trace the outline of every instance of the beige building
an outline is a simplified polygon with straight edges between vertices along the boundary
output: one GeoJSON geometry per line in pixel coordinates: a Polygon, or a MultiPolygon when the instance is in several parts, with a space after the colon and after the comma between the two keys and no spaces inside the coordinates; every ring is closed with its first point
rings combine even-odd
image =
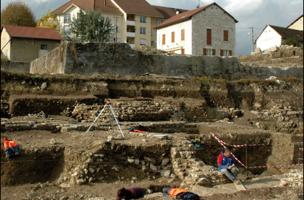
{"type": "Polygon", "coordinates": [[[77,14],[81,10],[85,12],[90,11],[96,11],[101,12],[103,16],[109,18],[115,28],[112,37],[112,41],[115,42],[128,43],[132,47],[137,47],[141,45],[156,46],[156,32],[155,27],[161,23],[165,19],[170,17],[178,12],[182,12],[185,10],[150,5],[146,0],[94,0],[90,1],[84,0],[71,0],[60,7],[53,11],[58,17],[61,32],[68,34],[70,34],[69,28],[70,28],[71,21],[77,18],[77,14]]]}
{"type": "Polygon", "coordinates": [[[303,15],[302,15],[295,20],[289,25],[288,26],[287,28],[296,30],[303,31],[303,23],[304,23],[303,19],[303,15]]]}
{"type": "Polygon", "coordinates": [[[1,54],[5,56],[7,60],[13,62],[17,62],[28,63],[51,50],[58,46],[60,44],[61,38],[60,34],[56,30],[47,28],[28,27],[18,26],[4,25],[1,29],[1,54]]]}

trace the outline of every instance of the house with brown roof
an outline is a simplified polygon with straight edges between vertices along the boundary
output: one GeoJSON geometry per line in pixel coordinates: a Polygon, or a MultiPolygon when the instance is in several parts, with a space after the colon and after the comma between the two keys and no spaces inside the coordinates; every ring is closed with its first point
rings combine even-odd
{"type": "Polygon", "coordinates": [[[238,21],[230,14],[216,3],[212,3],[207,5],[175,15],[164,21],[160,25],[156,27],[157,31],[157,48],[162,50],[179,54],[183,54],[201,56],[199,55],[214,56],[230,56],[234,55],[235,41],[235,25],[238,21]]]}
{"type": "Polygon", "coordinates": [[[257,37],[256,42],[256,48],[261,50],[262,51],[274,49],[283,45],[303,46],[303,31],[282,27],[272,25],[268,25],[262,30],[261,34],[257,37]]]}
{"type": "Polygon", "coordinates": [[[62,39],[60,34],[56,30],[47,28],[29,27],[20,26],[4,25],[1,29],[1,55],[4,55],[8,61],[15,62],[25,63],[29,63],[33,60],[53,49],[59,45],[62,39]]]}
{"type": "Polygon", "coordinates": [[[90,11],[98,11],[105,17],[109,18],[115,28],[112,37],[112,42],[117,42],[128,43],[132,47],[143,45],[152,46],[156,46],[156,30],[153,28],[158,25],[165,19],[175,14],[177,9],[164,7],[152,6],[145,0],[70,0],[52,12],[58,15],[61,31],[68,35],[70,34],[69,29],[71,21],[75,19],[80,11],[81,10],[85,12],[90,11]]]}

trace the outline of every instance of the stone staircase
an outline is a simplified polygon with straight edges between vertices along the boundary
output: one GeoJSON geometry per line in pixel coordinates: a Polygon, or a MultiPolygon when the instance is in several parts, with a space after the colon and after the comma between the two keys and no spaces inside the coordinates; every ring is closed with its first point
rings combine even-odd
{"type": "Polygon", "coordinates": [[[195,155],[196,152],[191,142],[185,138],[180,138],[172,144],[177,144],[171,148],[171,155],[172,167],[175,174],[178,178],[182,180],[184,184],[189,185],[199,185],[208,187],[219,184],[226,183],[227,179],[214,168],[213,166],[207,165],[202,161],[197,159],[195,155]]]}

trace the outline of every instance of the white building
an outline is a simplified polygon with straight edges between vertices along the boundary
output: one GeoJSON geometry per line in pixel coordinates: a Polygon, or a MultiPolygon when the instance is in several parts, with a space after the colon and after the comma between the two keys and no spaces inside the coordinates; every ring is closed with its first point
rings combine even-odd
{"type": "Polygon", "coordinates": [[[181,13],[166,20],[157,27],[157,47],[158,49],[179,54],[219,56],[230,56],[234,55],[235,43],[235,25],[237,20],[216,3],[214,3],[200,7],[196,9],[181,13]]]}
{"type": "Polygon", "coordinates": [[[256,40],[256,48],[261,50],[262,51],[272,49],[276,47],[280,47],[281,45],[286,44],[290,45],[292,44],[300,46],[303,45],[303,31],[296,30],[292,29],[270,25],[267,25],[263,30],[256,40]]]}

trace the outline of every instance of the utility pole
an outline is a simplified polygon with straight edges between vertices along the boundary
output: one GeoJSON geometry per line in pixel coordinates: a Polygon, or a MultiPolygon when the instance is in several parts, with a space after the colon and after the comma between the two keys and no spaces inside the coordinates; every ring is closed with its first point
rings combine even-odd
{"type": "Polygon", "coordinates": [[[197,8],[199,8],[201,3],[201,0],[198,0],[197,8]]]}
{"type": "Polygon", "coordinates": [[[252,52],[256,51],[255,50],[255,46],[254,42],[255,44],[254,37],[254,27],[249,27],[249,28],[251,31],[252,47],[252,52]]]}

